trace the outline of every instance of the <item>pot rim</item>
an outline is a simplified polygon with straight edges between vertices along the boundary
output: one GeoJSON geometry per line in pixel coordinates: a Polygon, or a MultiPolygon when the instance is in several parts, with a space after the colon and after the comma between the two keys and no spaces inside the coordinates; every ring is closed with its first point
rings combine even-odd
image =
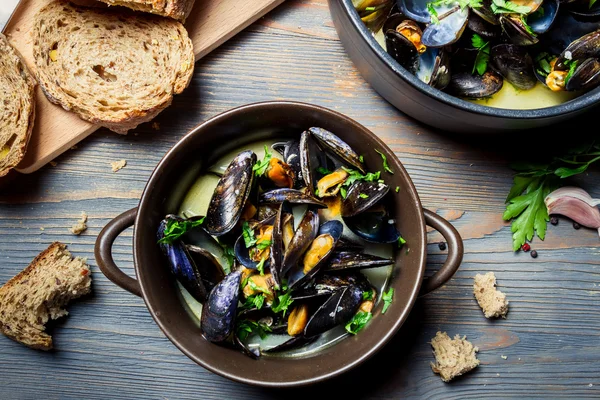
{"type": "MultiPolygon", "coordinates": [[[[336,111],[320,106],[308,103],[289,101],[265,101],[240,106],[214,116],[193,128],[174,145],[169,149],[156,166],[147,182],[140,199],[134,225],[133,238],[133,247],[134,267],[144,301],[154,320],[165,335],[177,348],[195,362],[207,370],[231,380],[255,386],[280,388],[304,386],[324,381],[342,374],[360,365],[381,349],[395,335],[406,320],[416,301],[423,281],[426,264],[427,246],[426,224],[422,205],[413,181],[397,157],[388,160],[396,173],[404,183],[404,187],[413,199],[413,207],[420,212],[416,213],[422,240],[418,247],[411,243],[411,253],[418,252],[419,265],[418,278],[413,287],[408,301],[396,319],[368,350],[352,362],[342,365],[328,372],[305,379],[282,382],[246,378],[240,375],[232,374],[220,369],[218,365],[211,364],[205,361],[202,356],[193,352],[182,343],[172,337],[170,325],[164,322],[154,306],[148,299],[147,292],[140,274],[139,252],[142,246],[138,241],[137,228],[142,226],[145,204],[152,193],[156,181],[160,178],[164,166],[176,158],[181,148],[187,146],[194,136],[202,133],[221,121],[233,117],[238,113],[251,109],[268,112],[274,107],[280,107],[294,109],[301,107],[307,110],[330,115],[334,118],[341,118],[369,136],[382,148],[394,154],[392,150],[375,134],[361,124],[349,117],[336,111]]],[[[316,360],[324,354],[318,353],[310,358],[316,360]]]]}
{"type": "Polygon", "coordinates": [[[464,111],[492,117],[508,118],[517,120],[534,119],[545,119],[575,113],[588,108],[600,101],[600,86],[576,98],[558,105],[542,108],[521,110],[517,109],[496,108],[473,103],[451,95],[427,85],[415,76],[411,74],[395,60],[380,46],[361,19],[353,5],[351,0],[329,0],[329,2],[337,1],[342,7],[344,12],[348,15],[353,27],[368,44],[374,54],[401,79],[426,94],[433,99],[441,102],[448,106],[464,111]]]}

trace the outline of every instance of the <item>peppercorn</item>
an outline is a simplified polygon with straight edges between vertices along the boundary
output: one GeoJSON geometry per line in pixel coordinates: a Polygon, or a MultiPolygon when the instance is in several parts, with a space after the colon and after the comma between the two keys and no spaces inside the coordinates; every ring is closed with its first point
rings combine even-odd
{"type": "Polygon", "coordinates": [[[558,218],[553,216],[552,218],[551,216],[550,223],[553,225],[558,225],[558,218]]]}
{"type": "Polygon", "coordinates": [[[521,248],[524,252],[528,252],[531,248],[529,244],[528,243],[524,243],[521,248]]]}
{"type": "Polygon", "coordinates": [[[581,225],[576,222],[573,222],[573,228],[577,230],[581,228],[581,225]]]}
{"type": "Polygon", "coordinates": [[[441,251],[446,250],[447,247],[445,242],[439,242],[438,246],[441,251]]]}
{"type": "Polygon", "coordinates": [[[536,250],[532,250],[530,254],[532,258],[537,258],[538,256],[538,254],[536,250]]]}

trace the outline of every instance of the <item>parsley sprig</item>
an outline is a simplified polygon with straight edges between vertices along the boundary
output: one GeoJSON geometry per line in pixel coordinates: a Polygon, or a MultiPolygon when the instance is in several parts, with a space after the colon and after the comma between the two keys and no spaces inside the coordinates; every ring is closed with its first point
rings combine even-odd
{"type": "Polygon", "coordinates": [[[472,72],[472,74],[475,74],[476,70],[479,75],[482,75],[486,72],[489,60],[490,54],[490,50],[491,46],[489,41],[485,41],[481,36],[477,34],[473,34],[471,41],[474,48],[478,50],[472,72]]]}
{"type": "Polygon", "coordinates": [[[192,229],[201,225],[204,221],[204,217],[197,220],[190,220],[188,219],[184,220],[168,219],[166,226],[164,230],[163,237],[157,243],[164,244],[170,244],[172,243],[188,231],[192,229]]]}
{"type": "Polygon", "coordinates": [[[257,243],[257,240],[255,236],[254,231],[249,225],[248,221],[244,221],[242,227],[242,233],[244,240],[244,241],[246,248],[249,248],[253,246],[257,243]]]}
{"type": "Polygon", "coordinates": [[[495,14],[526,14],[530,13],[531,9],[530,7],[526,6],[519,5],[514,3],[509,0],[492,0],[491,9],[495,14]]]}
{"type": "Polygon", "coordinates": [[[393,288],[389,288],[388,292],[383,292],[382,296],[382,300],[384,301],[383,309],[382,310],[382,314],[386,314],[385,313],[391,304],[393,300],[394,289],[393,288]]]}
{"type": "Polygon", "coordinates": [[[267,333],[272,332],[271,328],[268,325],[258,322],[247,319],[239,321],[236,327],[236,335],[243,341],[247,339],[251,334],[257,334],[263,339],[266,337],[267,333]]]}
{"type": "Polygon", "coordinates": [[[565,60],[565,65],[569,67],[569,70],[565,78],[565,85],[567,84],[573,75],[578,65],[578,61],[576,60],[565,60]]]}
{"type": "Polygon", "coordinates": [[[345,326],[345,330],[349,333],[354,335],[364,328],[369,321],[370,321],[372,317],[372,313],[369,312],[359,311],[353,317],[345,326]]]}
{"type": "Polygon", "coordinates": [[[482,6],[482,0],[436,0],[427,3],[426,6],[431,18],[431,22],[435,24],[439,23],[439,16],[437,10],[438,7],[445,6],[449,6],[458,5],[461,9],[465,9],[466,7],[477,8],[482,6]]]}
{"type": "Polygon", "coordinates": [[[376,173],[367,172],[366,174],[362,174],[360,171],[344,167],[342,167],[349,175],[342,185],[340,189],[340,193],[342,198],[346,198],[347,194],[347,190],[355,181],[359,180],[363,180],[369,182],[380,181],[381,171],[377,171],[376,173]]]}
{"type": "Polygon", "coordinates": [[[269,152],[267,145],[264,146],[265,154],[263,160],[261,160],[257,161],[253,167],[253,171],[254,171],[256,176],[263,176],[266,171],[266,170],[269,165],[272,155],[273,154],[269,152]]]}
{"type": "Polygon", "coordinates": [[[552,191],[561,186],[561,180],[585,172],[594,163],[600,161],[600,143],[592,141],[570,150],[567,155],[553,157],[549,163],[542,164],[528,163],[514,163],[510,166],[516,171],[511,189],[506,200],[507,206],[503,216],[503,220],[512,220],[511,229],[513,233],[513,251],[519,250],[524,243],[533,239],[534,234],[544,241],[549,216],[547,208],[544,202],[545,197],[552,191]]]}
{"type": "Polygon", "coordinates": [[[288,291],[283,294],[276,297],[277,301],[275,302],[277,303],[272,306],[272,311],[276,313],[280,313],[281,312],[284,317],[286,313],[289,308],[293,302],[294,301],[291,296],[291,292],[288,291]]]}
{"type": "Polygon", "coordinates": [[[387,160],[387,158],[383,153],[376,149],[375,151],[381,156],[383,164],[383,167],[385,171],[391,174],[394,174],[393,170],[389,167],[387,160]]]}

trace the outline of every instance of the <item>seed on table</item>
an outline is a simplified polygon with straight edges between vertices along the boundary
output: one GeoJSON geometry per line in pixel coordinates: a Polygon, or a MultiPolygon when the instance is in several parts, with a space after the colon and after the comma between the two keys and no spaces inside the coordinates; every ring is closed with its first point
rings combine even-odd
{"type": "Polygon", "coordinates": [[[558,225],[558,218],[556,217],[551,217],[550,222],[553,225],[558,225]]]}
{"type": "Polygon", "coordinates": [[[537,258],[538,254],[536,250],[532,250],[530,254],[532,258],[537,258]]]}
{"type": "Polygon", "coordinates": [[[441,251],[446,250],[447,247],[445,242],[439,242],[438,246],[441,251]]]}
{"type": "Polygon", "coordinates": [[[528,252],[531,248],[529,244],[528,243],[524,243],[521,248],[524,252],[528,252]]]}
{"type": "Polygon", "coordinates": [[[577,230],[581,228],[581,225],[576,222],[573,222],[573,228],[577,230]]]}

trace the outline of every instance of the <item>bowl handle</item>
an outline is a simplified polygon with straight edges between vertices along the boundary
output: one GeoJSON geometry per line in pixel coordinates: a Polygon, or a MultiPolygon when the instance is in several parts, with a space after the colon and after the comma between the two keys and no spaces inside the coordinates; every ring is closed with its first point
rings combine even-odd
{"type": "Polygon", "coordinates": [[[137,207],[125,212],[116,217],[107,224],[98,235],[95,246],[95,258],[100,269],[105,276],[111,281],[117,285],[135,295],[142,297],[140,285],[137,280],[125,274],[115,263],[112,254],[112,246],[116,238],[127,228],[134,225],[138,210],[137,207]]]}
{"type": "Polygon", "coordinates": [[[463,241],[460,235],[453,225],[443,218],[430,210],[423,209],[426,224],[432,227],[440,233],[448,243],[448,257],[440,269],[432,276],[424,281],[419,293],[419,297],[423,296],[437,289],[450,280],[457,270],[462,261],[464,253],[463,241]]]}

